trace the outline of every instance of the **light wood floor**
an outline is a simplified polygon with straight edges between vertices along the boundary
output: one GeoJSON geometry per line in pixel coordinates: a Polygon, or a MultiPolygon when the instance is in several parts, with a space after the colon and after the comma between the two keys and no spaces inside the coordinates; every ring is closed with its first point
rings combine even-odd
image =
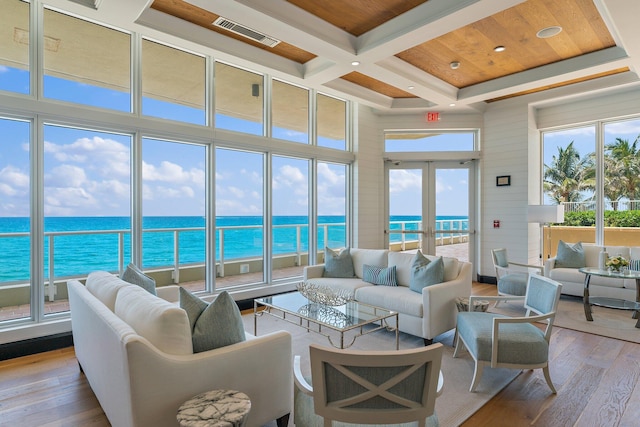
{"type": "MultiPolygon", "coordinates": [[[[538,426],[543,427],[570,426],[640,426],[640,387],[636,387],[640,373],[640,345],[555,327],[551,343],[551,375],[558,392],[557,396],[550,393],[540,371],[524,371],[514,381],[462,425],[466,427],[487,426],[496,427],[538,426]]],[[[108,426],[109,424],[76,361],[72,347],[40,354],[0,362],[0,426],[108,426]]],[[[474,283],[473,294],[495,295],[495,286],[474,283]]]]}

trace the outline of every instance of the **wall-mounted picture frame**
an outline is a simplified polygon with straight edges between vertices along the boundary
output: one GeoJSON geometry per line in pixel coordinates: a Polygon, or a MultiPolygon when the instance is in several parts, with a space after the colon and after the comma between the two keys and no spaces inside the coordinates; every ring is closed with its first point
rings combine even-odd
{"type": "Polygon", "coordinates": [[[511,184],[511,176],[509,175],[506,175],[502,176],[497,176],[496,179],[496,186],[510,186],[511,184]]]}

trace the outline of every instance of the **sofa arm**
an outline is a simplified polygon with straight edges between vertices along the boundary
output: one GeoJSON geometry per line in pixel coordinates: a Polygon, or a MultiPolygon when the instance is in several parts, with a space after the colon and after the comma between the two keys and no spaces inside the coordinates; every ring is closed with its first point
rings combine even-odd
{"type": "Polygon", "coordinates": [[[472,282],[471,278],[472,272],[472,267],[470,263],[466,262],[462,262],[461,268],[458,276],[456,279],[438,284],[425,287],[422,291],[423,309],[423,338],[431,339],[456,327],[457,313],[456,298],[465,298],[471,296],[472,282]]]}
{"type": "Polygon", "coordinates": [[[318,264],[320,265],[305,266],[303,270],[303,280],[305,281],[309,279],[316,278],[320,278],[323,276],[324,268],[324,264],[318,264]]]}
{"type": "Polygon", "coordinates": [[[247,334],[246,341],[221,348],[190,355],[169,355],[158,350],[141,337],[126,342],[126,352],[129,360],[134,418],[140,421],[138,425],[161,426],[175,425],[175,419],[178,407],[188,399],[202,392],[217,389],[238,390],[248,395],[251,401],[251,409],[247,422],[247,426],[261,426],[292,412],[293,388],[292,335],[284,330],[257,337],[247,334]]]}
{"type": "Polygon", "coordinates": [[[555,268],[555,263],[556,257],[552,257],[554,258],[548,258],[544,263],[544,275],[545,277],[549,277],[551,270],[555,268]]]}
{"type": "Polygon", "coordinates": [[[156,292],[157,296],[169,302],[176,303],[180,301],[179,286],[175,285],[169,285],[165,286],[160,286],[156,288],[156,292]]]}

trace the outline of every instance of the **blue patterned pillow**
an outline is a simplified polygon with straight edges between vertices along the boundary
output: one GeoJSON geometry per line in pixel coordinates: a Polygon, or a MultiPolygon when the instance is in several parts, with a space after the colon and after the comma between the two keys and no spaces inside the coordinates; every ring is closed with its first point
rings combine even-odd
{"type": "Polygon", "coordinates": [[[376,285],[393,286],[397,286],[396,271],[396,266],[386,268],[373,266],[365,264],[363,266],[363,280],[369,283],[376,285]]]}
{"type": "Polygon", "coordinates": [[[640,259],[631,259],[629,262],[629,267],[628,265],[629,270],[634,271],[640,271],[640,259]]]}
{"type": "Polygon", "coordinates": [[[433,260],[430,260],[423,255],[419,250],[411,263],[410,289],[421,294],[423,288],[429,286],[444,282],[444,263],[442,257],[439,257],[433,260]]]}

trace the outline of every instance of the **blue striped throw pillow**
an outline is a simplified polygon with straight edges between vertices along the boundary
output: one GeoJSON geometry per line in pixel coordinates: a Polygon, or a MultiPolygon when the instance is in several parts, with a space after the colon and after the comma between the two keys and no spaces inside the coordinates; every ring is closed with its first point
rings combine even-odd
{"type": "Polygon", "coordinates": [[[369,283],[376,285],[393,286],[397,286],[396,273],[396,266],[385,268],[368,265],[364,263],[363,268],[363,280],[369,283]]]}
{"type": "Polygon", "coordinates": [[[629,270],[634,271],[640,271],[640,259],[631,259],[629,262],[629,267],[628,265],[629,270]]]}

